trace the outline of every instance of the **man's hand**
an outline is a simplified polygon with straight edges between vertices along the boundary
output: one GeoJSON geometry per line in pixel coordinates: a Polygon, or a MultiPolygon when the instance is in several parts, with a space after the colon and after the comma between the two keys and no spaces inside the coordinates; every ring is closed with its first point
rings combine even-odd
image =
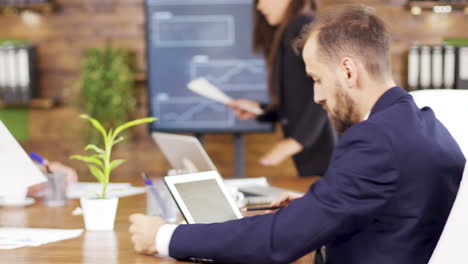
{"type": "Polygon", "coordinates": [[[288,138],[281,141],[273,147],[273,149],[266,154],[262,159],[261,157],[260,163],[265,166],[275,166],[279,164],[285,160],[285,159],[290,157],[302,151],[303,147],[299,142],[292,138],[288,138]]]}
{"type": "Polygon", "coordinates": [[[147,254],[153,254],[157,253],[155,241],[156,239],[156,235],[162,225],[167,224],[164,220],[159,217],[152,216],[148,216],[141,214],[132,214],[129,218],[131,225],[129,229],[131,236],[132,243],[134,244],[134,248],[138,253],[147,254]]]}
{"type": "Polygon", "coordinates": [[[241,109],[240,106],[245,106],[253,108],[260,108],[260,105],[256,102],[250,100],[244,99],[237,99],[239,100],[234,100],[227,104],[227,106],[231,108],[234,112],[237,118],[241,120],[246,120],[256,118],[258,115],[248,111],[241,109]]]}
{"type": "MultiPolygon", "coordinates": [[[[277,197],[276,197],[270,205],[271,207],[278,206],[285,206],[289,204],[290,202],[301,197],[304,196],[296,193],[284,192],[286,193],[282,193],[277,197]]],[[[269,210],[264,213],[271,213],[277,210],[269,210]]]]}

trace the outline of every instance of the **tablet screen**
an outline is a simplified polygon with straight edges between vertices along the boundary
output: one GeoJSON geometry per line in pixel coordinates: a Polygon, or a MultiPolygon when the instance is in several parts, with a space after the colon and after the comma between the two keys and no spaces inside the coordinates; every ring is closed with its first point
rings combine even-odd
{"type": "Polygon", "coordinates": [[[224,187],[221,178],[217,172],[211,171],[212,172],[197,173],[193,174],[165,177],[165,181],[171,193],[188,223],[209,223],[222,222],[242,218],[240,212],[224,187]]]}

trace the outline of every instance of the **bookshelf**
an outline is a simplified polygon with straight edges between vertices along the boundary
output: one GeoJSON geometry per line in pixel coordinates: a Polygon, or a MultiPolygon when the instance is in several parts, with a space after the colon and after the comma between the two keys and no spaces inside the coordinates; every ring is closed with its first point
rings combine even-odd
{"type": "Polygon", "coordinates": [[[41,13],[49,13],[53,12],[57,8],[56,4],[52,1],[43,1],[39,2],[25,1],[26,0],[20,1],[14,1],[10,0],[6,1],[4,0],[0,0],[0,15],[4,15],[15,14],[27,10],[36,12],[41,13]]]}
{"type": "Polygon", "coordinates": [[[30,99],[28,102],[20,103],[8,103],[1,100],[0,101],[0,109],[12,107],[27,107],[35,109],[49,109],[53,107],[55,103],[53,99],[49,98],[32,98],[34,99],[30,99]]]}
{"type": "Polygon", "coordinates": [[[450,6],[455,10],[462,10],[468,7],[468,1],[417,1],[408,1],[408,5],[410,8],[414,7],[418,7],[422,9],[432,9],[436,6],[450,6]]]}

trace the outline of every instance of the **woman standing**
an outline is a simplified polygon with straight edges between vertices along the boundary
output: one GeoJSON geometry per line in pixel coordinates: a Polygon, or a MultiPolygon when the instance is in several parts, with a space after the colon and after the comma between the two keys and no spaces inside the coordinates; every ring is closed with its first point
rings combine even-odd
{"type": "Polygon", "coordinates": [[[325,110],[319,105],[314,102],[313,80],[307,76],[302,58],[294,52],[291,44],[300,34],[304,26],[312,21],[314,12],[317,8],[316,0],[255,0],[254,15],[255,23],[253,43],[254,51],[264,54],[268,69],[268,85],[271,102],[268,106],[260,106],[259,103],[244,99],[235,100],[230,105],[239,119],[247,119],[256,118],[261,121],[274,122],[280,122],[285,138],[275,145],[265,156],[261,158],[260,163],[266,166],[275,166],[287,158],[292,156],[296,167],[300,176],[323,175],[326,171],[331,154],[336,141],[336,135],[325,110]],[[243,105],[264,108],[265,113],[260,116],[241,110],[238,106],[243,105]]]}

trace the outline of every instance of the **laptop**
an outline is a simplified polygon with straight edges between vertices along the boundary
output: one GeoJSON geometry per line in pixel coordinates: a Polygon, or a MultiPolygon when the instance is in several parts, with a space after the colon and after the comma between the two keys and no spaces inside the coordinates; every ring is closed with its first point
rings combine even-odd
{"type": "Polygon", "coordinates": [[[181,171],[190,172],[218,171],[201,144],[197,138],[192,136],[179,135],[157,132],[153,132],[152,136],[155,141],[169,162],[173,169],[181,171]]]}
{"type": "MultiPolygon", "coordinates": [[[[218,171],[216,167],[197,138],[192,136],[171,134],[158,132],[153,132],[152,136],[173,168],[177,170],[192,172],[218,171]]],[[[280,194],[286,192],[299,193],[289,190],[270,186],[265,176],[257,178],[249,178],[233,179],[223,180],[226,186],[238,188],[244,195],[248,204],[269,204],[280,194]]]]}

